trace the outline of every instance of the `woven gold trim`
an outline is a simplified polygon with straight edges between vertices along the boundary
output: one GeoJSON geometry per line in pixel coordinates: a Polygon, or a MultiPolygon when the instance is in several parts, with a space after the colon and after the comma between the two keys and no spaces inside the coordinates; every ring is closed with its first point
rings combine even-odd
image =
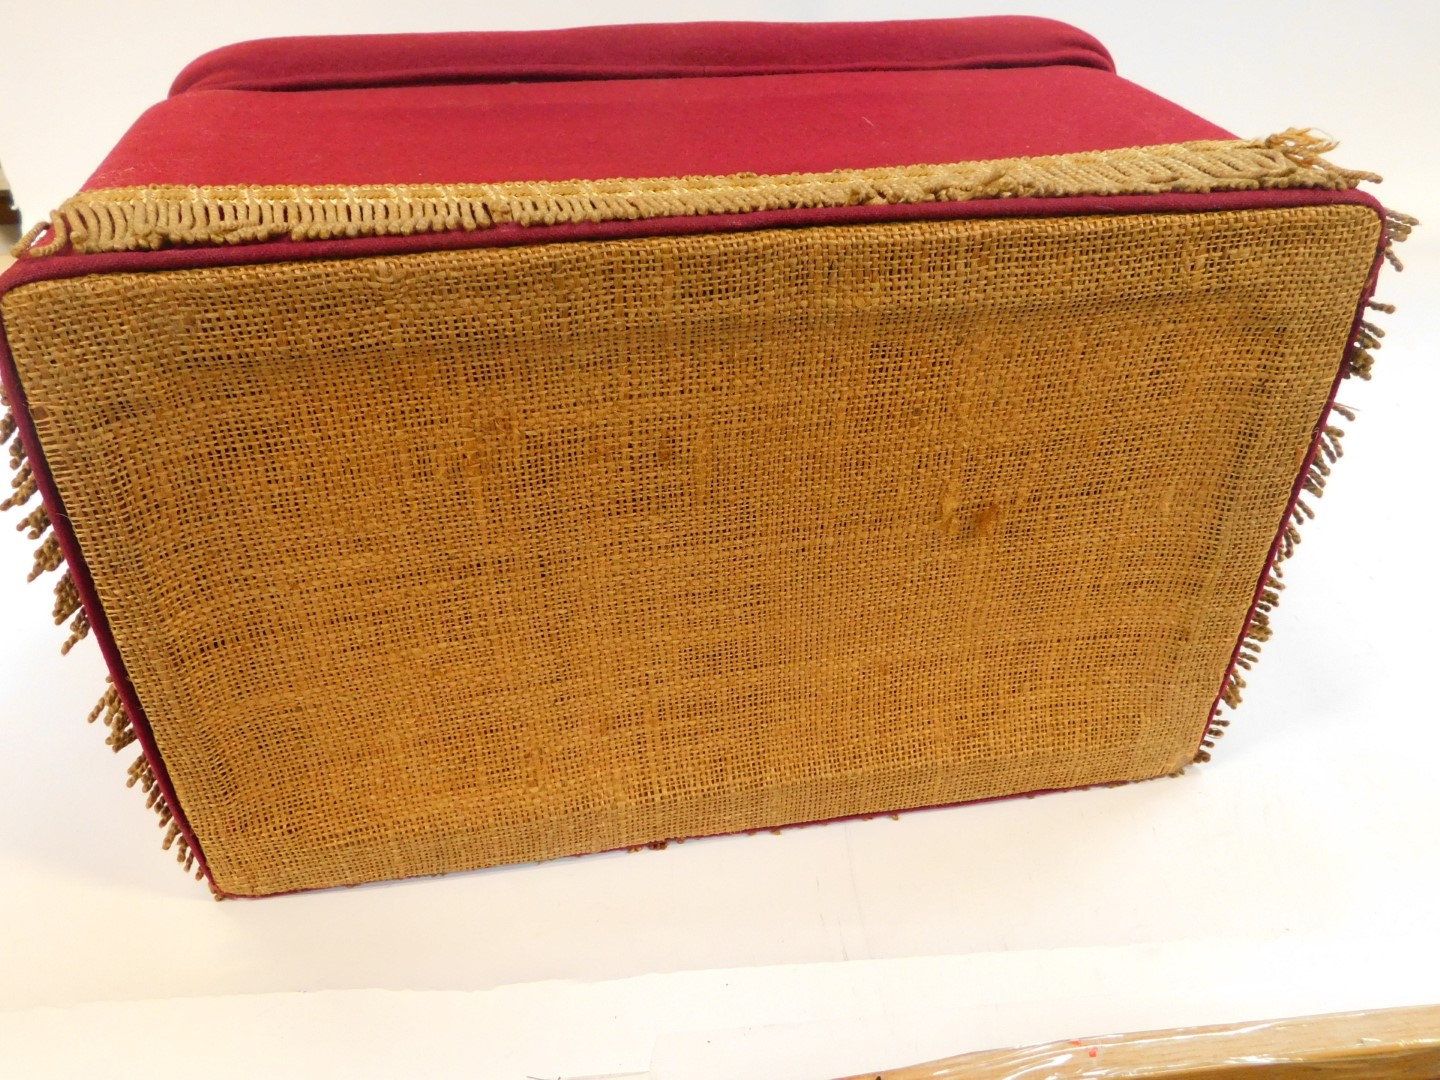
{"type": "Polygon", "coordinates": [[[256,243],[284,236],[296,241],[483,229],[501,222],[527,226],[882,204],[910,204],[1024,197],[1042,198],[1183,192],[1200,193],[1276,188],[1347,189],[1380,176],[1336,167],[1319,156],[1337,145],[1308,131],[1293,129],[1258,141],[1208,141],[984,161],[812,173],[433,185],[229,186],[155,186],[94,190],[75,195],[29,232],[14,249],[16,256],[43,257],[67,248],[85,254],[222,243],[256,243]],[[50,239],[35,243],[47,229],[50,239]]]}

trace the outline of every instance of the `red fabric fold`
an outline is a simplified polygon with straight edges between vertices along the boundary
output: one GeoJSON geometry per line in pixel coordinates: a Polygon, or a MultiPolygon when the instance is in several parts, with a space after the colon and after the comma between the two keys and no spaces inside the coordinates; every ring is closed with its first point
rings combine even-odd
{"type": "Polygon", "coordinates": [[[1069,65],[1115,70],[1109,52],[1095,38],[1065,23],[1042,18],[1010,16],[860,23],[684,23],[586,27],[563,30],[276,38],[242,43],[215,50],[193,61],[174,81],[171,96],[207,90],[287,91],[449,83],[702,77],[772,74],[1069,65]]]}

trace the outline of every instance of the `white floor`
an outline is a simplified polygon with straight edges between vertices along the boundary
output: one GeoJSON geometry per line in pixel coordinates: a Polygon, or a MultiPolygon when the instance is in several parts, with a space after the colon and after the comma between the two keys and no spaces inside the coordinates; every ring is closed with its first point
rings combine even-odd
{"type": "MultiPolygon", "coordinates": [[[[1387,276],[1380,297],[1400,304],[1371,384],[1347,386],[1342,399],[1361,410],[1330,488],[1286,573],[1290,587],[1245,702],[1213,763],[1174,780],[679,846],[255,902],[215,903],[159,851],[159,831],[98,732],[82,723],[104,679],[93,642],[60,659],[48,586],[24,584],[33,544],[4,527],[0,539],[0,1076],[364,1076],[776,1078],[835,1076],[994,1046],[1160,1026],[1440,1002],[1440,710],[1435,697],[1440,586],[1435,555],[1434,406],[1440,399],[1440,216],[1430,184],[1436,153],[1421,72],[1439,38],[1435,6],[1380,0],[1336,43],[1334,27],[1354,21],[1336,4],[1307,5],[1303,27],[1267,4],[1169,11],[1187,44],[1161,55],[1146,42],[1176,35],[1118,4],[1036,2],[1026,8],[1084,24],[1112,44],[1125,74],[1248,133],[1324,118],[1349,140],[1336,160],[1392,173],[1382,194],[1436,224],[1404,246],[1409,272],[1387,276]]],[[[67,70],[171,74],[199,45],[267,33],[401,28],[364,15],[338,26],[178,19],[180,58],[102,31],[123,9],[63,0],[17,15],[26,45],[0,90],[25,74],[26,117],[0,116],[1,152],[14,182],[63,198],[138,105],[105,101],[67,70]]],[[[864,17],[859,5],[789,3],[769,13],[752,4],[739,17],[864,17]]],[[[164,89],[106,79],[96,84],[146,103],[164,89]]],[[[895,17],[972,13],[920,2],[895,17]]],[[[430,3],[427,26],[471,18],[430,3]]],[[[677,17],[738,17],[693,3],[677,17]]]]}

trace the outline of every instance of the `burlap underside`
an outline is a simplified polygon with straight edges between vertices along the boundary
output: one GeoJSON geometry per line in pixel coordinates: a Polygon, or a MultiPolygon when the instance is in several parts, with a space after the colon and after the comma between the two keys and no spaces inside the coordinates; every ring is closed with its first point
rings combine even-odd
{"type": "Polygon", "coordinates": [[[181,804],[221,890],[251,894],[463,869],[681,837],[1170,773],[1193,755],[1344,346],[1381,227],[1369,208],[1338,206],[1210,214],[953,221],[718,234],[104,276],[29,284],[4,298],[5,326],[55,479],[181,804]]]}

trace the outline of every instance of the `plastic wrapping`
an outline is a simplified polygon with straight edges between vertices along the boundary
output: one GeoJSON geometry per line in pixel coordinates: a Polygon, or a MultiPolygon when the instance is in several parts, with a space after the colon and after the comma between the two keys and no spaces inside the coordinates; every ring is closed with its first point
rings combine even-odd
{"type": "Polygon", "coordinates": [[[858,1074],[846,1080],[1225,1080],[1254,1077],[1269,1080],[1437,1080],[1440,1076],[1440,1005],[1346,1013],[1215,1026],[1173,1029],[1068,1040],[1036,1046],[979,1052],[887,1071],[858,1074]]]}

